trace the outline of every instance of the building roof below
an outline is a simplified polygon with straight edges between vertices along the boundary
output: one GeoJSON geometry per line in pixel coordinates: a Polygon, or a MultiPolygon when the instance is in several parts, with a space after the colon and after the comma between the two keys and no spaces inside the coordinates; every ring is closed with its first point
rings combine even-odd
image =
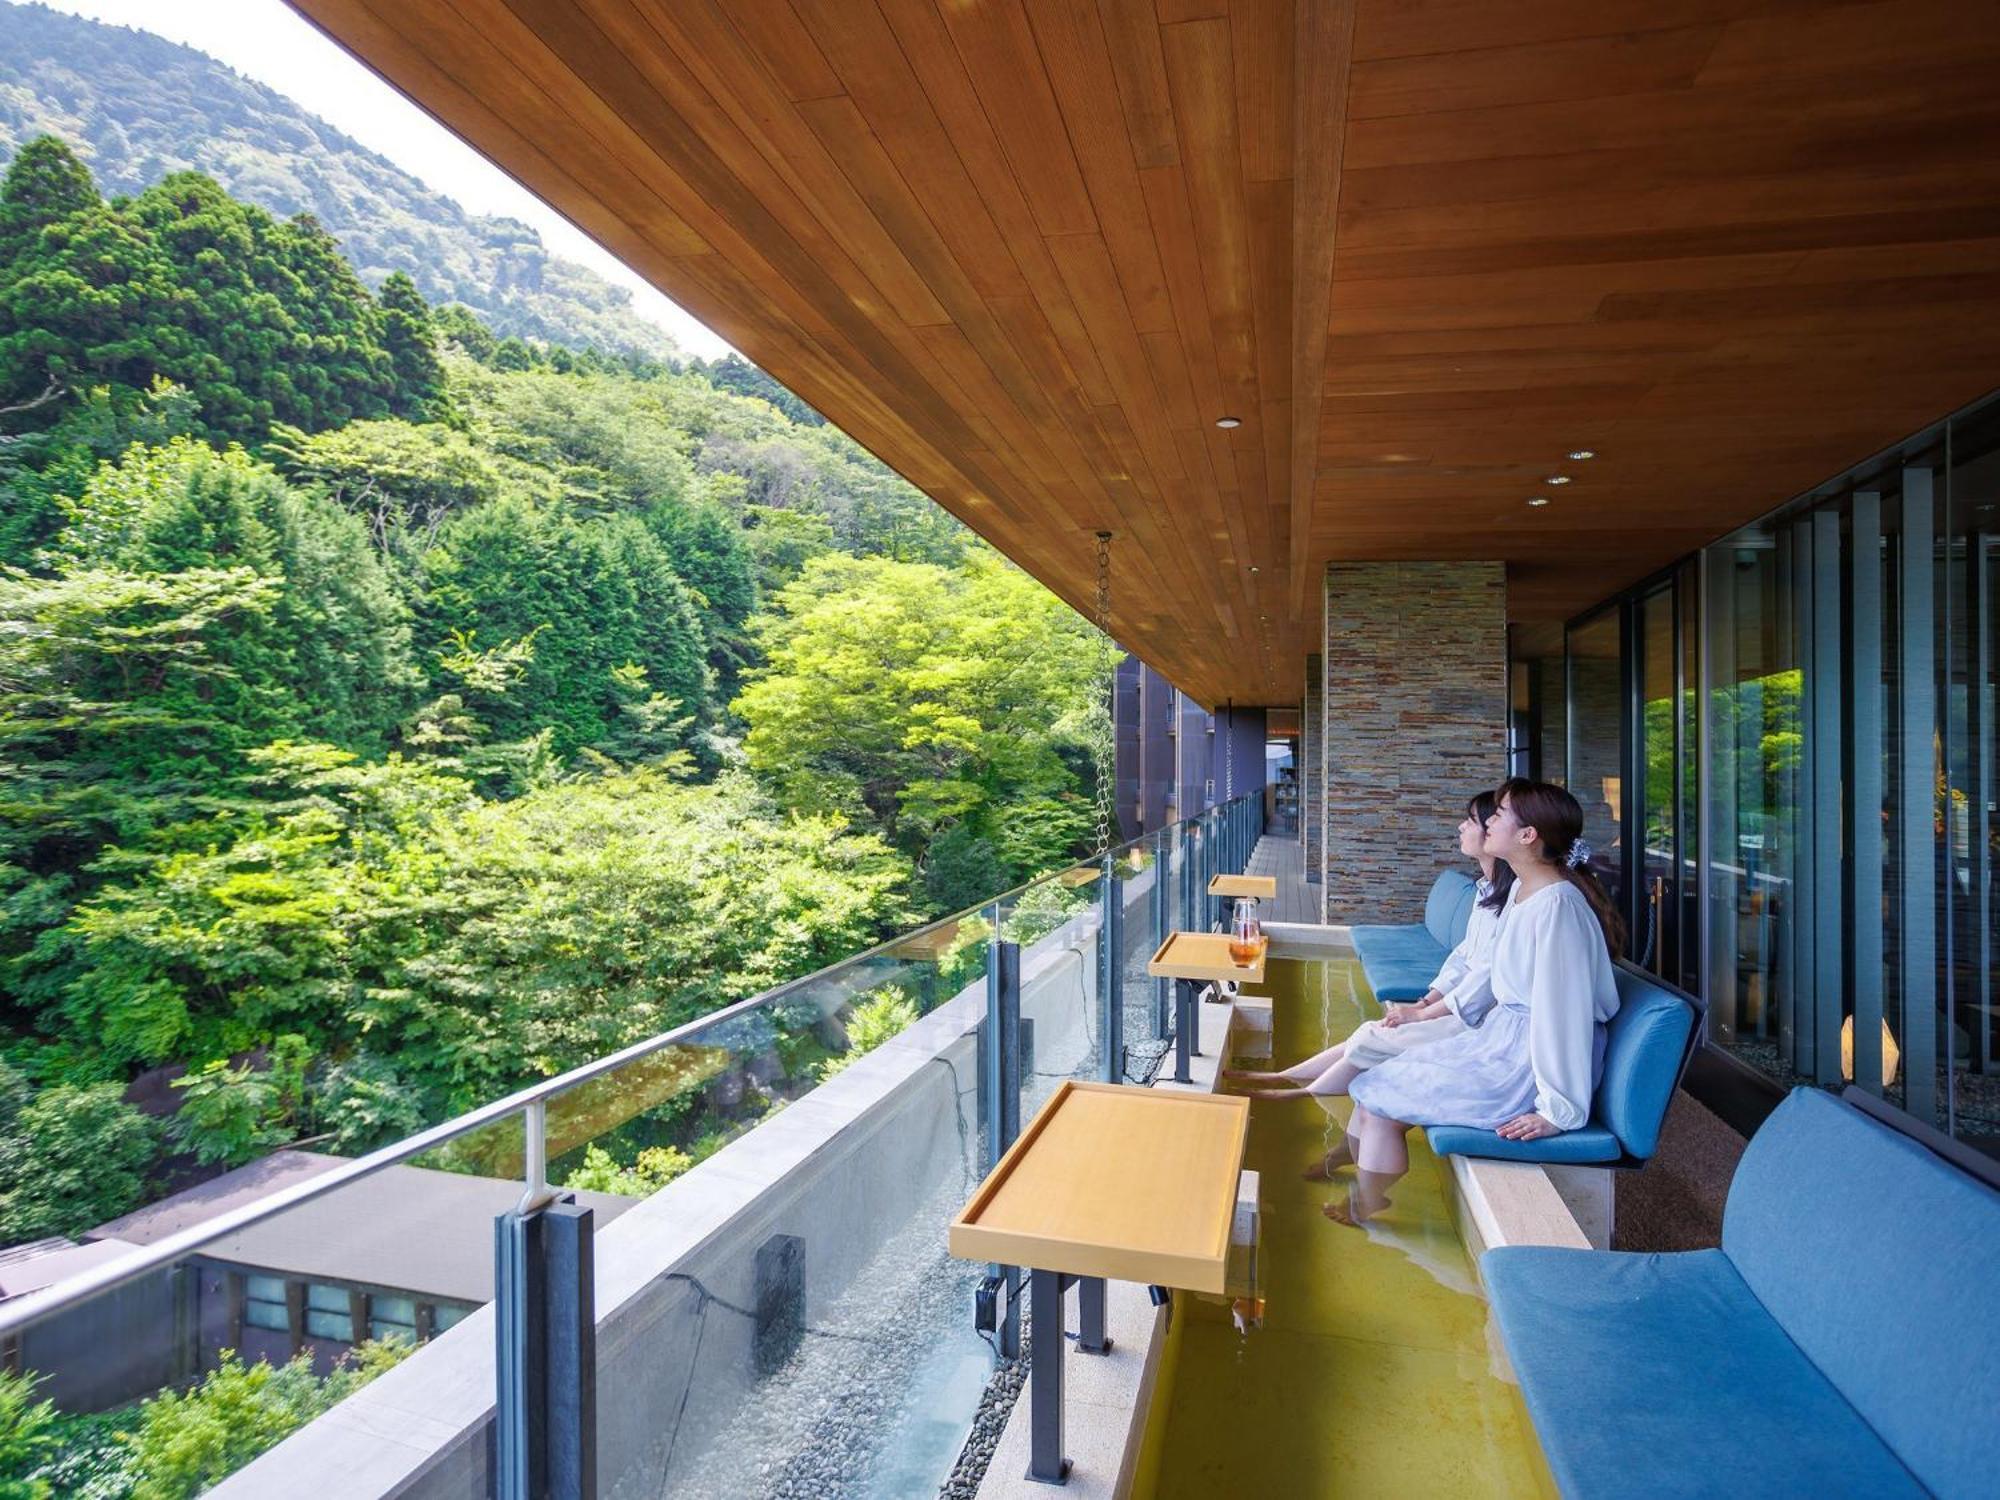
{"type": "MultiPolygon", "coordinates": [[[[214,1242],[200,1252],[207,1259],[272,1274],[377,1287],[466,1302],[483,1302],[492,1296],[493,1219],[510,1209],[521,1195],[521,1182],[395,1165],[214,1242]]],[[[287,1150],[98,1227],[90,1234],[144,1244],[218,1217],[222,1213],[345,1164],[344,1157],[287,1150]]],[[[593,1210],[598,1229],[633,1206],[638,1199],[579,1191],[576,1202],[593,1210]]]]}

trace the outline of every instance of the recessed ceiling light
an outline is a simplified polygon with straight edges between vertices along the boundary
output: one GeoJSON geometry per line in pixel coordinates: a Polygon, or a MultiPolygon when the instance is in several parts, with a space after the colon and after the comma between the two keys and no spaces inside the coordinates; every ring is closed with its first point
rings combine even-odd
{"type": "Polygon", "coordinates": [[[1588,461],[1596,456],[1594,450],[1585,448],[1570,451],[1566,456],[1573,461],[1588,461]]]}
{"type": "Polygon", "coordinates": [[[1255,574],[1259,572],[1259,568],[1255,565],[1251,565],[1248,570],[1250,573],[1255,574]]]}
{"type": "Polygon", "coordinates": [[[1536,496],[1528,499],[1525,503],[1531,507],[1542,507],[1546,506],[1551,502],[1548,496],[1536,496]]]}
{"type": "Polygon", "coordinates": [[[1571,482],[1570,476],[1564,475],[1553,475],[1548,477],[1544,482],[1550,485],[1555,486],[1565,485],[1571,482]]]}
{"type": "Polygon", "coordinates": [[[1226,416],[1216,419],[1215,425],[1219,428],[1226,430],[1234,429],[1241,426],[1241,419],[1233,416],[1226,416]]]}

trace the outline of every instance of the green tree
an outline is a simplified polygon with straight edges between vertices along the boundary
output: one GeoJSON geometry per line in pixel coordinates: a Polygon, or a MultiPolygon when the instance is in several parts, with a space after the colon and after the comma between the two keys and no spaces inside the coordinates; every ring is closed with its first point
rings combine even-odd
{"type": "Polygon", "coordinates": [[[271,780],[272,812],[223,814],[200,845],[164,858],[84,905],[69,927],[84,960],[64,999],[64,1017],[118,1057],[229,1056],[276,1032],[297,1031],[317,1053],[343,1056],[362,1048],[389,1059],[431,1113],[472,1106],[865,948],[907,918],[908,866],[873,838],[851,834],[839,818],[782,816],[740,775],[695,787],[650,770],[550,781],[509,800],[483,799],[461,775],[395,758],[373,764],[321,745],[258,752],[271,780]]]}
{"type": "Polygon", "coordinates": [[[0,1244],[12,1244],[48,1235],[72,1236],[123,1213],[142,1202],[147,1175],[157,1155],[157,1137],[152,1122],[122,1099],[122,1089],[116,1084],[56,1085],[32,1094],[19,1074],[0,1062],[0,1244]]]}
{"type": "Polygon", "coordinates": [[[391,1339],[366,1341],[323,1379],[313,1374],[311,1354],[304,1352],[278,1368],[262,1362],[246,1366],[233,1351],[225,1351],[219,1366],[186,1392],[169,1391],[145,1401],[130,1439],[137,1478],[132,1500],[192,1500],[398,1363],[411,1350],[408,1342],[391,1339]]]}
{"type": "Polygon", "coordinates": [[[447,650],[456,638],[487,644],[532,637],[534,659],[506,696],[474,702],[496,736],[513,741],[550,728],[554,752],[561,757],[603,742],[620,729],[629,692],[617,673],[629,664],[641,667],[652,690],[696,709],[711,700],[705,645],[695,607],[664,549],[642,523],[628,516],[584,523],[558,508],[505,498],[469,511],[447,523],[425,565],[427,639],[434,654],[447,650]]]}
{"type": "Polygon", "coordinates": [[[321,736],[363,746],[378,745],[407,711],[417,682],[406,609],[358,521],[319,496],[292,491],[274,472],[235,448],[221,454],[192,439],[176,439],[158,448],[134,447],[119,462],[102,467],[67,511],[68,524],[55,545],[60,566],[114,566],[157,577],[220,568],[246,569],[277,584],[270,610],[240,612],[211,634],[215,671],[195,676],[169,671],[156,682],[100,681],[90,685],[107,698],[142,696],[179,722],[199,718],[213,731],[193,747],[173,738],[135,737],[122,750],[129,764],[143,764],[153,776],[183,772],[212,777],[236,773],[235,752],[288,734],[321,736]]]}
{"type": "Polygon", "coordinates": [[[794,581],[812,559],[835,549],[831,524],[820,514],[749,505],[746,510],[746,541],[761,589],[772,593],[794,581]]]}
{"type": "Polygon", "coordinates": [[[444,386],[444,375],[437,353],[437,336],[428,307],[412,280],[400,271],[392,273],[383,283],[378,294],[382,317],[380,341],[390,360],[393,384],[390,405],[400,415],[417,421],[436,414],[444,386]]]}
{"type": "Polygon", "coordinates": [[[641,1148],[631,1166],[621,1166],[603,1146],[593,1143],[586,1148],[584,1162],[564,1178],[566,1188],[644,1198],[668,1185],[695,1165],[695,1159],[679,1149],[667,1146],[641,1148]]]}
{"type": "Polygon", "coordinates": [[[286,475],[304,484],[318,484],[342,507],[362,517],[381,551],[405,550],[418,555],[436,542],[438,530],[449,517],[510,492],[536,493],[536,476],[524,466],[495,456],[459,429],[436,423],[388,419],[356,422],[327,432],[311,434],[280,426],[266,452],[286,475]]]}
{"type": "Polygon", "coordinates": [[[45,228],[92,207],[101,200],[88,169],[63,140],[51,135],[40,135],[28,141],[16,152],[0,185],[0,265],[4,265],[33,236],[45,228]]]}
{"type": "Polygon", "coordinates": [[[53,1487],[35,1473],[56,1451],[59,1441],[56,1412],[51,1402],[34,1400],[35,1375],[0,1367],[0,1500],[50,1500],[53,1487]]]}
{"type": "Polygon", "coordinates": [[[182,1097],[171,1127],[178,1146],[204,1164],[238,1167],[293,1139],[298,1134],[305,1107],[305,1072],[310,1053],[302,1036],[287,1034],[276,1037],[264,1067],[248,1062],[237,1067],[225,1059],[213,1061],[171,1082],[182,1097]]]}
{"type": "Polygon", "coordinates": [[[747,759],[787,805],[865,814],[914,856],[955,825],[987,841],[1000,857],[988,893],[1062,861],[1092,827],[1089,738],[1113,648],[1094,629],[1019,571],[990,557],[951,571],[932,565],[832,556],[814,560],[758,623],[757,638],[767,658],[732,706],[746,726],[747,759]]]}
{"type": "Polygon", "coordinates": [[[0,190],[0,409],[103,383],[142,391],[162,376],[191,391],[205,433],[253,442],[281,421],[310,431],[396,410],[428,412],[441,396],[439,373],[424,356],[431,331],[412,289],[398,288],[387,312],[367,291],[329,234],[308,214],[284,221],[234,199],[199,172],[176,172],[131,198],[103,202],[68,147],[46,136],[23,147],[0,190]]]}

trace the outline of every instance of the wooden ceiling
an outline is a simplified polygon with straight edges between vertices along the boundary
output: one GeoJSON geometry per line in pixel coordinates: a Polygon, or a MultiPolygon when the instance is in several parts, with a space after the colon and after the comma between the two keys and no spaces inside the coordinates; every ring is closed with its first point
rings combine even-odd
{"type": "Polygon", "coordinates": [[[2000,383],[2000,30],[1987,3],[1706,0],[291,0],[295,7],[1081,610],[1092,607],[1095,531],[1112,531],[1113,633],[1201,700],[1294,703],[1321,615],[1315,580],[1327,559],[1506,559],[1514,616],[1542,622],[1575,611],[2000,383]]]}

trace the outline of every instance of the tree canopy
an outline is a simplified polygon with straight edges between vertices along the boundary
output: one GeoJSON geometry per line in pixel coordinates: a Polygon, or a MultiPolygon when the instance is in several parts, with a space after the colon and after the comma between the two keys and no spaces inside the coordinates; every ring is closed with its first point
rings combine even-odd
{"type": "MultiPolygon", "coordinates": [[[[188,172],[107,202],[69,147],[42,140],[18,152],[0,190],[0,902],[0,1147],[30,1172],[0,1170],[0,1240],[89,1228],[156,1188],[166,1152],[213,1169],[306,1136],[361,1150],[818,968],[1073,857],[1090,838],[1108,646],[1084,621],[745,361],[681,368],[499,336],[463,308],[428,309],[407,277],[370,292],[311,217],[276,218],[188,172]],[[158,1129],[122,1100],[127,1084],[151,1068],[175,1072],[173,1121],[158,1129]]],[[[597,1181],[656,1184],[778,1100],[749,1077],[720,1119],[680,1104],[570,1166],[597,1181]]],[[[902,995],[836,1031],[810,1006],[784,1034],[786,1076],[810,1080],[916,1012],[902,995]]]]}

